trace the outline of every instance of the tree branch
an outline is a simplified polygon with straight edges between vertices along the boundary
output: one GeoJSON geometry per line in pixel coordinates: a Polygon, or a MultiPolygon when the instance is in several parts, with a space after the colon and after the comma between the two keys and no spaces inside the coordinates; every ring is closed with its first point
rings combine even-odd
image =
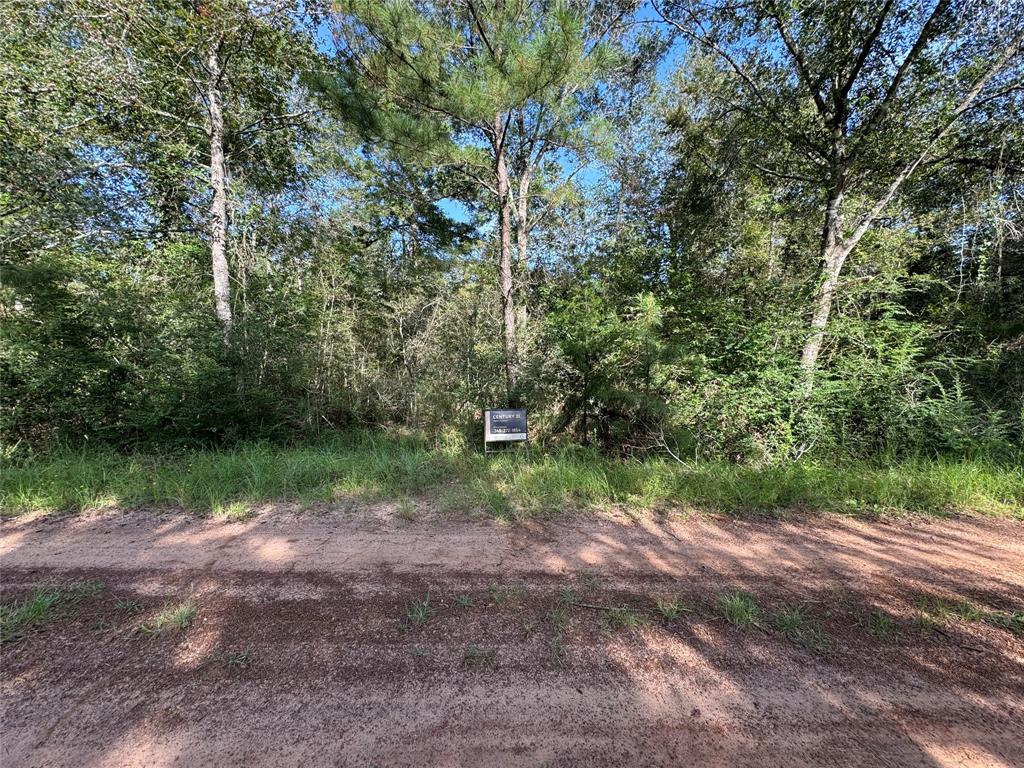
{"type": "Polygon", "coordinates": [[[876,124],[886,116],[893,100],[908,71],[931,39],[931,34],[939,19],[949,6],[949,0],[939,0],[928,19],[922,27],[918,37],[905,58],[898,68],[881,102],[865,123],[860,128],[861,138],[869,134],[876,124]]]}
{"type": "MultiPolygon", "coordinates": [[[[751,77],[728,52],[715,43],[711,41],[703,31],[703,26],[691,11],[687,11],[690,21],[702,29],[702,34],[697,34],[680,23],[665,14],[656,0],[652,0],[652,6],[662,19],[693,41],[717,54],[741,79],[747,86],[764,110],[764,115],[770,124],[774,125],[782,137],[789,139],[789,132],[786,127],[779,122],[775,115],[775,109],[768,101],[751,77]]],[[[811,140],[800,132],[796,133],[799,138],[810,151],[817,155],[823,160],[828,161],[827,154],[811,140]]]]}
{"type": "Polygon", "coordinates": [[[879,12],[874,26],[869,33],[854,65],[840,89],[841,98],[845,101],[853,85],[866,62],[871,50],[879,36],[893,4],[894,0],[887,0],[879,12]]]}
{"type": "Polygon", "coordinates": [[[829,113],[828,107],[820,90],[820,80],[816,83],[813,79],[805,57],[795,39],[791,36],[778,11],[777,7],[773,5],[773,9],[770,15],[775,23],[776,28],[786,47],[794,61],[800,78],[804,83],[811,95],[819,114],[826,125],[831,125],[832,118],[829,113]]]}
{"type": "Polygon", "coordinates": [[[870,210],[861,218],[850,237],[845,240],[842,247],[845,253],[849,253],[888,204],[905,181],[919,166],[929,158],[935,145],[945,137],[959,119],[972,105],[987,83],[1001,71],[1006,64],[1015,56],[1024,38],[1024,30],[1021,30],[1012,40],[1000,56],[967,93],[945,123],[933,136],[924,150],[912,161],[905,166],[889,186],[886,191],[870,210]]]}

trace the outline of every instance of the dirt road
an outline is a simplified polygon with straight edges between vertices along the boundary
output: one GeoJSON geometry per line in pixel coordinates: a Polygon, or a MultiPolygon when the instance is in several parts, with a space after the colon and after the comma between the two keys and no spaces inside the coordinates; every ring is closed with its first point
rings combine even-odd
{"type": "Polygon", "coordinates": [[[771,521],[587,518],[507,528],[489,521],[405,520],[382,508],[313,514],[271,508],[245,523],[202,521],[182,514],[110,513],[52,520],[17,519],[0,524],[3,601],[25,599],[36,587],[98,581],[104,588],[0,648],[1,766],[657,766],[1024,766],[1024,636],[1013,612],[1024,610],[1024,525],[977,519],[882,524],[835,518],[771,521]],[[199,608],[191,626],[150,636],[137,630],[162,609],[187,601],[199,608]],[[721,599],[739,592],[750,594],[749,613],[731,614],[721,599]]]}

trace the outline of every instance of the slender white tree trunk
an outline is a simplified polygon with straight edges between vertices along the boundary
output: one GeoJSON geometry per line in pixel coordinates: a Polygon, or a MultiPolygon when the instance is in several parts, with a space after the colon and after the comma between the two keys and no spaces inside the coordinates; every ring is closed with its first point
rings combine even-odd
{"type": "Polygon", "coordinates": [[[220,83],[222,72],[219,54],[219,40],[211,46],[208,55],[208,66],[209,72],[208,97],[210,153],[209,169],[212,194],[210,208],[209,229],[216,317],[224,333],[225,343],[229,339],[233,322],[230,300],[230,275],[226,252],[227,224],[226,181],[224,152],[224,121],[221,102],[220,83]]]}
{"type": "Polygon", "coordinates": [[[817,294],[815,300],[809,334],[802,349],[801,364],[809,383],[821,351],[835,293],[848,250],[843,243],[843,207],[844,193],[842,187],[842,172],[835,176],[835,184],[828,201],[820,251],[821,276],[817,294]]]}
{"type": "Polygon", "coordinates": [[[842,247],[832,247],[823,254],[822,279],[815,302],[810,328],[810,333],[802,350],[801,365],[808,374],[812,373],[823,345],[825,333],[839,279],[847,253],[842,247]]]}

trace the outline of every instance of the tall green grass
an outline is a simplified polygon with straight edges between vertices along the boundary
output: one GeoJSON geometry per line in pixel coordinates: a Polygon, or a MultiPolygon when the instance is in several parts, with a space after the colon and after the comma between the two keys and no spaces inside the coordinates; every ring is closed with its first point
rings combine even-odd
{"type": "Polygon", "coordinates": [[[353,497],[387,498],[431,494],[442,508],[508,517],[580,511],[613,505],[628,509],[691,507],[733,513],[767,513],[803,509],[869,515],[884,512],[910,512],[932,514],[975,513],[1024,517],[1024,468],[976,460],[910,460],[887,466],[865,462],[834,465],[806,461],[760,469],[716,462],[685,464],[654,458],[643,461],[623,461],[576,448],[524,456],[517,452],[490,458],[455,448],[434,448],[420,440],[377,433],[355,433],[295,446],[248,444],[222,450],[124,454],[104,449],[54,453],[7,464],[0,475],[0,512],[5,515],[111,507],[176,506],[203,513],[217,513],[257,503],[288,500],[310,503],[353,497]]]}

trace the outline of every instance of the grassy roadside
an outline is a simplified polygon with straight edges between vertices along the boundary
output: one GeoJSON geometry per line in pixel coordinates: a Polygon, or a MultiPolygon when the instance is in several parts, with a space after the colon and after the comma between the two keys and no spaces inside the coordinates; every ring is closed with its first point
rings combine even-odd
{"type": "Polygon", "coordinates": [[[374,434],[353,434],[293,447],[251,444],[224,450],[124,454],[102,449],[44,455],[4,467],[0,477],[0,513],[6,516],[38,511],[72,511],[109,506],[177,505],[201,513],[244,515],[250,504],[290,499],[310,503],[354,496],[400,498],[429,493],[447,510],[514,517],[616,505],[638,510],[683,504],[735,514],[768,513],[801,508],[865,515],[883,512],[905,512],[929,514],[974,513],[1024,517],[1024,468],[975,460],[911,460],[887,466],[849,462],[837,466],[806,461],[761,469],[714,462],[684,464],[663,460],[621,461],[578,449],[523,456],[516,454],[489,458],[457,448],[432,448],[417,440],[374,434]]]}

